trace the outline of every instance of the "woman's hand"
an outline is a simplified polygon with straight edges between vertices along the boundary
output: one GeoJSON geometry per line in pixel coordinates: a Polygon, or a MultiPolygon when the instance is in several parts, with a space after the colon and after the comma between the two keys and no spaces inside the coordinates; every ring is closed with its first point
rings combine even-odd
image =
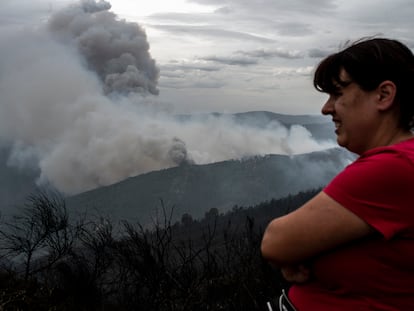
{"type": "Polygon", "coordinates": [[[286,281],[294,283],[303,283],[309,280],[310,278],[311,272],[309,268],[303,264],[298,264],[300,265],[291,265],[285,266],[281,268],[281,272],[286,281]]]}

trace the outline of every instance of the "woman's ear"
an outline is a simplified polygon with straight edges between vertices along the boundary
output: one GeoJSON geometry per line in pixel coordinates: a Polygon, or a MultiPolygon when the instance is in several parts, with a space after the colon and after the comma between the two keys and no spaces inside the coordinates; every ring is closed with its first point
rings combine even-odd
{"type": "Polygon", "coordinates": [[[396,92],[397,90],[396,86],[393,81],[388,80],[384,80],[386,81],[381,82],[378,87],[377,90],[378,94],[377,107],[380,111],[384,111],[390,109],[393,103],[396,96],[396,92]]]}

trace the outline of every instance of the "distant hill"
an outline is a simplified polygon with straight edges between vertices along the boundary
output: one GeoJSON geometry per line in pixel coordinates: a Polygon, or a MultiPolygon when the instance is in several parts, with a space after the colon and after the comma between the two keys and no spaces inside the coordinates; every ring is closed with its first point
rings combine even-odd
{"type": "Polygon", "coordinates": [[[157,211],[161,212],[160,199],[169,210],[174,206],[173,220],[179,220],[184,213],[189,213],[195,218],[201,218],[210,208],[216,208],[221,212],[225,212],[235,206],[250,206],[268,200],[323,186],[352,159],[352,155],[342,149],[336,148],[324,151],[294,156],[271,155],[240,160],[227,161],[205,165],[188,165],[152,172],[134,177],[115,184],[90,191],[68,198],[68,206],[71,212],[100,214],[115,220],[138,221],[142,224],[150,224],[157,211]]]}
{"type": "MultiPolygon", "coordinates": [[[[153,210],[160,207],[159,199],[163,200],[166,206],[175,206],[177,217],[186,212],[191,212],[195,217],[202,216],[206,209],[214,207],[224,210],[230,208],[235,204],[244,205],[254,204],[273,197],[278,197],[311,187],[317,187],[325,182],[344,165],[340,160],[344,155],[344,151],[332,150],[327,152],[293,157],[274,155],[261,158],[228,161],[206,165],[182,166],[141,175],[110,186],[94,190],[67,199],[74,210],[93,208],[118,218],[136,218],[146,222],[149,216],[148,210],[153,210]],[[323,169],[313,164],[326,161],[323,169]],[[319,178],[310,180],[312,175],[319,178]]],[[[202,120],[212,116],[225,117],[238,124],[259,127],[266,127],[272,122],[277,122],[287,127],[294,125],[301,125],[308,129],[316,140],[334,139],[333,123],[327,117],[312,115],[286,115],[263,111],[253,111],[244,113],[228,114],[217,114],[176,115],[181,121],[202,120]]],[[[36,180],[40,173],[38,169],[27,166],[20,168],[7,164],[11,146],[2,146],[0,150],[0,213],[4,215],[13,212],[16,205],[21,205],[29,195],[37,191],[36,180]]]]}

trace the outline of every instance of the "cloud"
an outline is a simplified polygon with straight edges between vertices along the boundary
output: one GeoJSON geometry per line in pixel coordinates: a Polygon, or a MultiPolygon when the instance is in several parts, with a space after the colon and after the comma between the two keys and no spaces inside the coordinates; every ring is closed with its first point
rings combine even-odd
{"type": "Polygon", "coordinates": [[[215,89],[224,87],[226,85],[225,81],[213,77],[209,75],[203,74],[188,74],[188,72],[184,78],[183,75],[171,75],[163,76],[160,82],[160,85],[165,88],[187,89],[192,88],[215,89]],[[190,75],[194,78],[188,79],[188,75],[190,75]]]}
{"type": "Polygon", "coordinates": [[[200,88],[220,88],[226,85],[224,81],[220,79],[217,73],[221,70],[223,66],[203,60],[196,59],[192,60],[171,61],[169,64],[162,65],[162,72],[160,80],[160,87],[165,88],[183,89],[200,88]]]}
{"type": "Polygon", "coordinates": [[[308,56],[312,58],[322,58],[327,56],[331,54],[332,54],[333,51],[331,50],[324,49],[326,50],[315,48],[308,50],[308,56]]]}
{"type": "Polygon", "coordinates": [[[162,68],[163,68],[162,75],[165,76],[171,75],[171,72],[181,72],[181,75],[185,75],[185,71],[199,71],[214,72],[218,71],[223,67],[216,65],[214,65],[209,62],[198,60],[196,59],[192,61],[190,60],[172,60],[169,64],[164,64],[162,68]]]}
{"type": "Polygon", "coordinates": [[[335,0],[317,0],[310,2],[306,0],[293,0],[289,1],[277,0],[263,0],[259,1],[239,0],[190,0],[190,2],[207,5],[216,5],[227,8],[228,11],[230,7],[231,8],[243,9],[246,11],[258,11],[256,10],[275,12],[297,11],[317,14],[321,14],[331,10],[335,9],[337,5],[335,0]]]}
{"type": "Polygon", "coordinates": [[[313,72],[314,68],[313,66],[307,66],[303,67],[280,67],[272,69],[274,77],[275,76],[279,76],[284,78],[291,77],[289,78],[294,78],[298,76],[311,76],[312,72],[313,72]]]}
{"type": "Polygon", "coordinates": [[[289,59],[299,59],[304,57],[304,55],[301,51],[295,50],[290,50],[279,48],[275,48],[277,49],[261,49],[249,51],[238,51],[239,54],[245,55],[251,57],[262,58],[266,59],[276,57],[284,58],[289,59]]]}
{"type": "Polygon", "coordinates": [[[276,30],[278,34],[282,35],[283,36],[288,36],[301,37],[306,35],[313,34],[314,32],[311,25],[299,22],[284,22],[279,24],[276,30]]]}
{"type": "Polygon", "coordinates": [[[223,55],[222,57],[216,56],[207,56],[202,58],[203,60],[208,61],[234,66],[247,66],[257,64],[257,60],[250,57],[236,56],[224,57],[223,55]]]}
{"type": "Polygon", "coordinates": [[[233,40],[246,40],[258,42],[272,42],[273,40],[269,38],[262,36],[252,34],[245,32],[216,28],[209,26],[180,25],[171,25],[151,24],[150,26],[156,29],[176,34],[201,36],[211,38],[225,38],[233,40]]]}

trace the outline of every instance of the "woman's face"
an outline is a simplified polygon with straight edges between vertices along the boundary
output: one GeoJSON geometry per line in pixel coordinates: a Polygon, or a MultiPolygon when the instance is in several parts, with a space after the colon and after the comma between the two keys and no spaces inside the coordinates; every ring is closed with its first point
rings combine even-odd
{"type": "Polygon", "coordinates": [[[334,94],[330,94],[328,99],[322,108],[322,114],[327,115],[331,115],[335,126],[335,132],[337,136],[337,141],[339,145],[346,148],[352,152],[360,154],[374,147],[375,147],[373,138],[378,126],[378,122],[375,97],[377,96],[377,92],[367,92],[361,89],[358,84],[352,82],[346,71],[342,70],[339,77],[343,81],[351,81],[345,86],[338,85],[338,91],[334,94]]]}

